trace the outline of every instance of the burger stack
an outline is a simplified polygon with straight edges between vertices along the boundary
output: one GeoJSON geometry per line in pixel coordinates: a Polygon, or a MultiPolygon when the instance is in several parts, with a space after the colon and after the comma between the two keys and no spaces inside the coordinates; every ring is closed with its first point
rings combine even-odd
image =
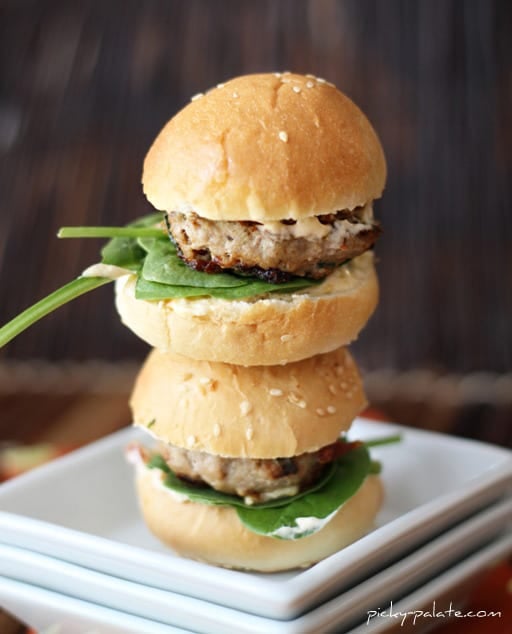
{"type": "MultiPolygon", "coordinates": [[[[142,513],[151,531],[179,554],[226,567],[270,571],[307,566],[343,548],[370,529],[382,501],[382,488],[364,445],[344,436],[366,402],[357,366],[345,346],[355,339],[377,305],[378,291],[372,248],[381,230],[373,219],[372,204],[384,188],[386,168],[381,145],[370,123],[358,108],[330,83],[310,75],[275,73],[238,77],[197,96],[162,129],[145,158],[143,180],[145,194],[156,209],[165,213],[162,229],[180,260],[181,292],[160,295],[159,281],[153,282],[151,300],[138,272],[120,277],[116,284],[116,305],[124,323],[153,347],[136,381],[131,400],[134,424],[147,431],[147,442],[131,445],[127,454],[136,466],[136,484],[142,513]],[[190,275],[204,288],[184,292],[190,275]]],[[[155,269],[168,273],[163,246],[155,269]]]]}

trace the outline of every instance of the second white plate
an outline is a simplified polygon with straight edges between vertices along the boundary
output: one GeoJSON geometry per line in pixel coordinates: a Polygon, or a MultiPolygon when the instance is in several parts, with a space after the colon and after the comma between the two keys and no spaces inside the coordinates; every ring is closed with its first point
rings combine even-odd
{"type": "Polygon", "coordinates": [[[403,433],[403,442],[373,450],[372,454],[382,462],[386,499],[375,530],[355,543],[309,569],[269,575],[224,570],[178,557],[159,543],[147,530],[139,514],[133,486],[133,472],[122,456],[124,447],[141,433],[131,429],[122,431],[0,486],[0,542],[27,549],[130,581],[209,601],[274,619],[291,619],[337,594],[501,495],[512,482],[512,459],[509,450],[443,435],[358,419],[351,429],[351,437],[365,439],[397,433],[403,433]]]}
{"type": "MultiPolygon", "coordinates": [[[[512,517],[512,498],[496,504],[443,534],[401,560],[326,603],[295,619],[287,621],[275,620],[240,612],[230,608],[116,578],[20,548],[0,544],[0,560],[2,564],[2,574],[18,582],[23,582],[106,608],[130,613],[137,617],[205,634],[238,632],[242,634],[314,634],[327,631],[340,631],[367,619],[369,614],[376,613],[439,574],[490,542],[507,543],[512,552],[512,535],[508,535],[508,542],[503,541],[500,534],[512,517]]],[[[380,627],[386,622],[380,618],[380,627]]],[[[372,628],[377,624],[378,620],[372,622],[372,628]]]]}

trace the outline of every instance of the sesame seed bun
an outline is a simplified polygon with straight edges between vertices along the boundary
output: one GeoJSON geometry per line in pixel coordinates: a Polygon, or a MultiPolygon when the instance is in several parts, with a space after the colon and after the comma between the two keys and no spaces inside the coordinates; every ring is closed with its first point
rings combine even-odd
{"type": "Polygon", "coordinates": [[[321,530],[314,534],[297,540],[285,540],[259,535],[250,531],[243,526],[232,508],[215,506],[190,502],[181,502],[161,486],[157,486],[151,470],[142,467],[137,473],[137,492],[143,516],[150,530],[161,540],[181,555],[225,567],[270,572],[308,566],[338,551],[362,536],[371,529],[376,515],[382,503],[383,493],[380,479],[376,476],[369,476],[355,495],[348,500],[321,530]]]}
{"type": "Polygon", "coordinates": [[[158,209],[166,211],[194,212],[203,217],[215,220],[237,220],[268,221],[303,218],[361,206],[381,196],[386,178],[386,164],[381,144],[369,121],[355,104],[332,85],[318,78],[289,73],[242,75],[194,99],[166,124],[151,147],[144,162],[143,185],[148,200],[158,209]]]}
{"type": "Polygon", "coordinates": [[[137,378],[131,399],[131,407],[135,424],[146,428],[159,439],[179,447],[227,457],[246,458],[272,458],[293,456],[317,450],[336,441],[366,404],[362,383],[355,363],[346,348],[284,366],[262,366],[246,367],[195,360],[154,350],[149,355],[137,378]]]}
{"type": "Polygon", "coordinates": [[[317,286],[295,293],[273,293],[266,296],[241,300],[224,300],[215,298],[173,299],[159,302],[135,299],[135,276],[126,276],[116,281],[116,306],[123,323],[153,347],[197,359],[246,365],[271,365],[289,363],[345,346],[355,339],[373,312],[378,302],[378,284],[372,252],[366,252],[338,269],[317,286]]]}

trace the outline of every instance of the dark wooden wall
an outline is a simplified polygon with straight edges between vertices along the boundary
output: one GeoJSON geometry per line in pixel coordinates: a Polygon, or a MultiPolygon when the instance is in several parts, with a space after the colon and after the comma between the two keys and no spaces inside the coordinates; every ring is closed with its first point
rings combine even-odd
{"type": "MultiPolygon", "coordinates": [[[[0,0],[0,322],[4,322],[35,300],[69,280],[97,259],[98,243],[85,241],[58,241],[54,236],[60,225],[124,223],[149,210],[140,189],[141,164],[146,150],[163,123],[195,93],[237,74],[284,69],[315,73],[334,82],[366,111],[382,138],[389,164],[389,179],[384,198],[376,207],[386,232],[377,248],[382,294],[378,311],[354,348],[363,366],[372,370],[389,367],[399,371],[422,367],[462,373],[480,370],[508,372],[512,357],[512,227],[511,200],[512,128],[511,3],[506,0],[206,0],[92,1],[46,0],[42,2],[0,0]]],[[[0,352],[5,358],[90,359],[127,359],[140,357],[146,348],[118,323],[108,286],[80,299],[40,323],[0,352]]]]}

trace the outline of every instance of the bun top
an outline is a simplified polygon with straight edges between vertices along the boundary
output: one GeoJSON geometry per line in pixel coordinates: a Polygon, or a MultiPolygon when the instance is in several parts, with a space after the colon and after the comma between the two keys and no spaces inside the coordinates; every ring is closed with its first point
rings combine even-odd
{"type": "Polygon", "coordinates": [[[369,121],[354,103],[331,84],[313,76],[288,73],[244,75],[217,86],[203,95],[198,95],[163,128],[150,149],[144,162],[143,185],[146,196],[157,209],[168,211],[195,212],[200,216],[216,220],[248,220],[264,222],[285,219],[298,219],[364,205],[381,196],[386,179],[386,164],[381,144],[369,121]]]}
{"type": "Polygon", "coordinates": [[[138,377],[132,394],[131,403],[134,423],[145,428],[161,440],[183,448],[229,457],[267,458],[288,457],[315,450],[334,442],[366,404],[361,380],[355,364],[348,351],[343,349],[286,365],[249,367],[195,360],[154,350],[150,353],[138,377]]]}

